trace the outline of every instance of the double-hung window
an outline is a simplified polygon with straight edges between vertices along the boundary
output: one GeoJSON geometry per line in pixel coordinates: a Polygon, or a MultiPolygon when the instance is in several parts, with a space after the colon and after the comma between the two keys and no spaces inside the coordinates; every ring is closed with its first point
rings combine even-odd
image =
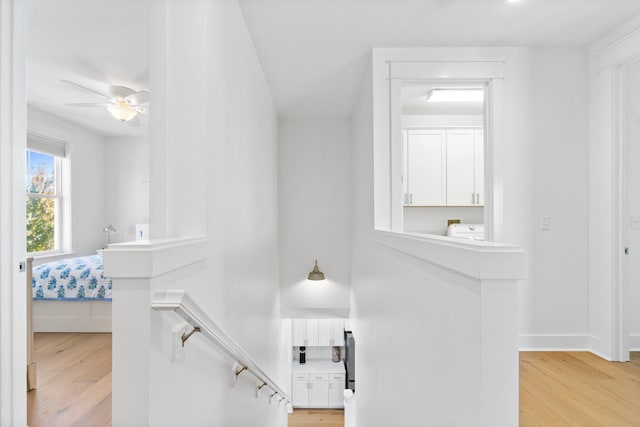
{"type": "Polygon", "coordinates": [[[67,213],[63,201],[63,164],[65,156],[65,143],[29,134],[26,155],[26,193],[27,253],[38,256],[60,253],[65,249],[65,243],[69,240],[64,236],[70,230],[65,230],[64,216],[67,213]]]}

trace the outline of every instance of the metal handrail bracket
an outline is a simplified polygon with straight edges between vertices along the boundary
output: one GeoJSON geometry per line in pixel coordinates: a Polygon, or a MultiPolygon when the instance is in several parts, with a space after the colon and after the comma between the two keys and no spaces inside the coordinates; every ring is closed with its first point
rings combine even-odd
{"type": "Polygon", "coordinates": [[[259,382],[256,388],[256,395],[265,386],[274,391],[269,396],[269,403],[275,395],[280,395],[279,404],[283,399],[291,412],[291,401],[287,394],[266,374],[250,356],[233,338],[202,311],[199,307],[187,294],[185,290],[166,290],[155,292],[151,304],[151,308],[157,311],[173,311],[194,327],[190,334],[183,334],[181,338],[182,346],[196,331],[215,344],[224,353],[233,359],[240,368],[234,367],[233,373],[236,380],[241,373],[246,371],[252,374],[259,382]]]}

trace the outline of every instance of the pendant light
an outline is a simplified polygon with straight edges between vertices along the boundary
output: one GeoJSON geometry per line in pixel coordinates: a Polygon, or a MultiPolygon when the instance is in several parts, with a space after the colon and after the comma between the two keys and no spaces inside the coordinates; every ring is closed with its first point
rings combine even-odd
{"type": "Polygon", "coordinates": [[[308,275],[308,280],[318,281],[322,280],[326,280],[325,279],[324,273],[320,271],[318,266],[317,259],[315,261],[315,265],[313,269],[308,275]]]}

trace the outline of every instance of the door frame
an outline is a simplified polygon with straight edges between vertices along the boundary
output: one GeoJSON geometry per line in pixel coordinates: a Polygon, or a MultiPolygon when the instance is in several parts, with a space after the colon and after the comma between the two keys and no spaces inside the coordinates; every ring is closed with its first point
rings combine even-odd
{"type": "Polygon", "coordinates": [[[25,273],[20,271],[20,262],[26,261],[24,183],[26,136],[26,48],[25,39],[26,9],[24,0],[1,0],[0,5],[0,209],[2,213],[0,220],[0,310],[0,410],[0,425],[26,425],[26,300],[27,294],[25,273]]]}
{"type": "Polygon", "coordinates": [[[622,137],[621,72],[624,66],[640,58],[640,29],[614,41],[592,55],[595,78],[595,93],[593,97],[597,103],[592,109],[598,114],[591,119],[597,121],[592,138],[592,149],[608,151],[610,154],[609,165],[604,164],[608,159],[592,159],[590,169],[590,197],[595,198],[594,203],[602,196],[610,203],[610,224],[596,224],[597,220],[590,215],[590,263],[597,265],[596,270],[590,271],[590,297],[594,299],[599,295],[604,296],[603,301],[594,301],[592,306],[603,316],[598,316],[590,312],[590,350],[611,361],[629,361],[629,286],[626,272],[627,268],[624,249],[627,245],[626,188],[625,142],[622,137]],[[609,190],[601,191],[594,190],[600,178],[610,183],[609,190]],[[604,231],[595,237],[593,233],[600,227],[604,227],[604,231]]]}

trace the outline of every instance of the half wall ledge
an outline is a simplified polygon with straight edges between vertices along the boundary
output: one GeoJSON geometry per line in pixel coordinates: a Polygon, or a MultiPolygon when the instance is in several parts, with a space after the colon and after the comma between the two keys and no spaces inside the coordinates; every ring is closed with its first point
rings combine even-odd
{"type": "Polygon", "coordinates": [[[456,272],[477,280],[522,280],[527,278],[527,252],[519,246],[499,243],[459,239],[441,236],[413,233],[402,233],[376,230],[376,242],[383,245],[433,264],[456,272]]]}

